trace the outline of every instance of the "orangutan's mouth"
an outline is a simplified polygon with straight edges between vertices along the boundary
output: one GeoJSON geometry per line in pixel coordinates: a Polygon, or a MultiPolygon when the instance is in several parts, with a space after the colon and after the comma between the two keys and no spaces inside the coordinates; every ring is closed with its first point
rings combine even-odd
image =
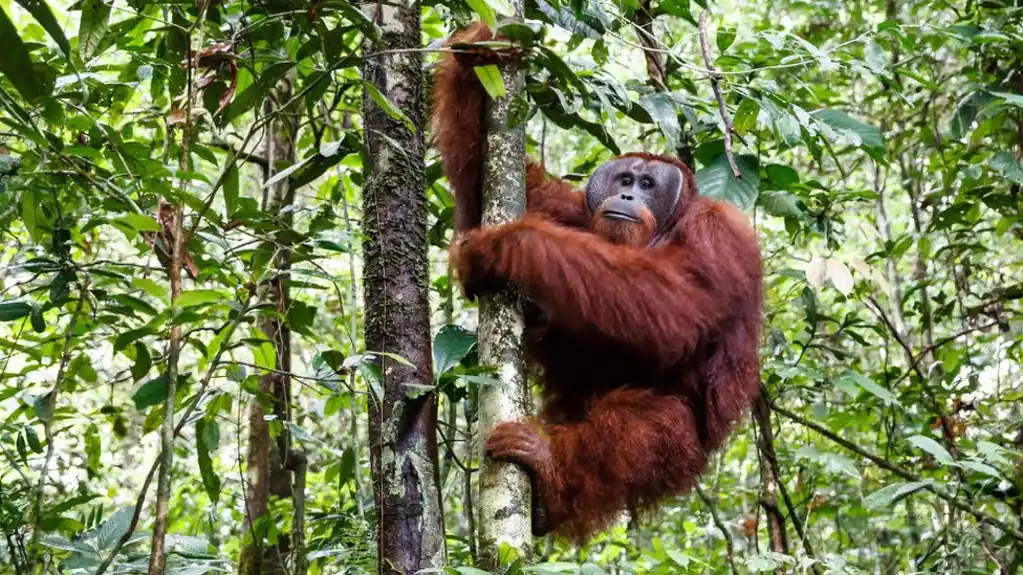
{"type": "Polygon", "coordinates": [[[618,220],[634,222],[640,222],[641,220],[633,214],[626,213],[621,211],[609,210],[605,210],[602,214],[603,218],[618,220]]]}

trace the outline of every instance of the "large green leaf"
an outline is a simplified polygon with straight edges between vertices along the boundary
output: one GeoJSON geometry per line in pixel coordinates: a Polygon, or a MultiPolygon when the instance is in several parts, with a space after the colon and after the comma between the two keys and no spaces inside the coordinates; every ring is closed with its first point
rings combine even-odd
{"type": "Polygon", "coordinates": [[[882,150],[884,146],[883,136],[878,128],[871,126],[835,109],[826,108],[812,112],[812,116],[823,122],[833,129],[843,134],[860,147],[882,150]]]}
{"type": "Polygon", "coordinates": [[[675,102],[666,94],[661,91],[641,97],[639,103],[650,115],[657,124],[668,143],[670,148],[674,149],[678,147],[682,134],[675,102]]]}
{"type": "Polygon", "coordinates": [[[1008,180],[1023,186],[1023,167],[1012,155],[1002,150],[993,156],[989,163],[990,166],[1008,180]]]}
{"type": "Polygon", "coordinates": [[[920,482],[899,483],[888,485],[873,493],[863,499],[864,507],[869,510],[877,511],[889,509],[897,502],[904,497],[912,493],[920,490],[932,484],[932,481],[918,481],[920,482]]]}
{"type": "Polygon", "coordinates": [[[154,405],[160,404],[165,400],[167,391],[167,379],[166,375],[161,375],[150,380],[143,384],[132,396],[136,409],[141,410],[154,405]]]}
{"type": "Polygon", "coordinates": [[[0,304],[0,322],[13,321],[27,316],[31,314],[33,310],[33,306],[25,302],[6,302],[0,304]]]}
{"type": "Polygon", "coordinates": [[[182,292],[178,297],[175,303],[181,308],[185,308],[219,302],[224,298],[223,294],[215,290],[209,290],[202,289],[198,290],[191,290],[182,292]]]}
{"type": "Polygon", "coordinates": [[[496,99],[505,97],[507,93],[505,85],[499,69],[496,65],[491,64],[484,66],[474,66],[474,72],[491,98],[496,99]]]}
{"type": "Polygon", "coordinates": [[[450,370],[462,360],[472,349],[476,345],[477,339],[475,334],[459,326],[453,325],[446,325],[440,329],[433,343],[434,361],[434,367],[436,375],[441,375],[450,370]]]}
{"type": "Polygon", "coordinates": [[[466,2],[473,11],[477,13],[485,24],[493,30],[496,26],[496,15],[494,9],[484,0],[466,0],[466,2]]]}
{"type": "Polygon", "coordinates": [[[70,58],[70,49],[69,42],[47,3],[43,0],[17,0],[18,4],[31,14],[54,40],[65,55],[70,58]]]}
{"type": "Polygon", "coordinates": [[[742,176],[742,180],[736,180],[726,155],[722,153],[714,158],[710,163],[695,174],[696,183],[701,195],[731,202],[743,209],[749,209],[757,199],[760,179],[757,157],[750,155],[742,155],[735,158],[736,163],[742,176]]]}
{"type": "Polygon", "coordinates": [[[950,453],[945,448],[932,438],[920,435],[916,435],[907,439],[908,442],[933,456],[939,462],[945,464],[954,464],[954,460],[950,453]]]}
{"type": "Polygon", "coordinates": [[[95,53],[107,32],[111,8],[102,0],[85,0],[82,11],[78,40],[79,57],[84,61],[90,60],[95,53]]]}
{"type": "Polygon", "coordinates": [[[363,86],[374,103],[384,111],[390,118],[402,122],[407,129],[412,133],[416,133],[416,127],[412,120],[397,106],[386,97],[375,85],[370,82],[363,82],[363,86]]]}
{"type": "Polygon", "coordinates": [[[6,77],[27,100],[32,100],[41,94],[41,88],[26,46],[22,41],[13,23],[4,10],[0,7],[0,74],[6,77]]]}
{"type": "Polygon", "coordinates": [[[847,391],[852,395],[856,395],[858,391],[857,387],[862,389],[873,395],[889,405],[897,405],[901,407],[901,403],[898,400],[889,390],[879,385],[865,375],[852,371],[847,371],[841,375],[837,383],[839,387],[847,391]]]}

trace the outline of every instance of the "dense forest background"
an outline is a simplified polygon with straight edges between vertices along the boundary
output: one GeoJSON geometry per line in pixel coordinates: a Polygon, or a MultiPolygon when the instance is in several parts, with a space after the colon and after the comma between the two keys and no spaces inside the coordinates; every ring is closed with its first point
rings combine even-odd
{"type": "MultiPolygon", "coordinates": [[[[390,512],[373,501],[382,431],[370,423],[384,396],[380,349],[367,342],[365,291],[392,278],[368,265],[386,241],[429,256],[428,276],[412,278],[428,291],[432,376],[404,392],[439,411],[416,449],[437,478],[440,506],[424,495],[418,513],[443,523],[442,549],[424,564],[476,574],[477,390],[493,381],[476,355],[476,311],[449,281],[446,249],[451,237],[453,203],[428,136],[429,76],[454,27],[511,13],[505,0],[435,0],[385,5],[417,16],[398,31],[378,17],[383,4],[317,1],[0,0],[0,573],[365,573],[384,569],[376,545],[390,512]],[[410,225],[398,230],[367,189],[367,168],[383,162],[415,176],[410,225]],[[155,545],[165,546],[167,565],[149,563],[155,545]],[[395,93],[391,73],[414,79],[395,93]]],[[[1023,2],[1016,0],[921,1],[530,0],[525,21],[502,29],[527,48],[527,87],[509,95],[515,123],[526,122],[529,154],[544,160],[550,172],[579,179],[621,150],[675,153],[694,166],[701,191],[745,208],[759,231],[765,260],[767,327],[761,353],[765,400],[744,422],[693,493],[667,502],[653,515],[628,518],[581,548],[537,539],[533,561],[504,568],[539,573],[1014,573],[1023,567],[1023,256],[1023,2]],[[736,179],[725,150],[726,134],[734,151],[736,179]]],[[[486,74],[493,95],[514,89],[486,74]]]]}

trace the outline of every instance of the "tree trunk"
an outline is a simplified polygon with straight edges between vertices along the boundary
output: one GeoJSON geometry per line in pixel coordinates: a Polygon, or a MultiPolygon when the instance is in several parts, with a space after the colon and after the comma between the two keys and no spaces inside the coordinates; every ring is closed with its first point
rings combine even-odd
{"type": "MultiPolygon", "coordinates": [[[[523,320],[520,307],[513,294],[505,292],[491,297],[482,297],[479,306],[479,359],[482,364],[493,366],[502,385],[482,386],[479,392],[479,438],[483,441],[499,421],[524,419],[532,413],[532,403],[527,383],[522,353],[523,320]]],[[[525,78],[522,69],[501,69],[508,96],[487,102],[485,153],[483,172],[483,225],[494,225],[519,218],[525,210],[525,133],[523,125],[510,126],[512,101],[524,95],[525,78]]],[[[518,466],[492,461],[480,455],[480,492],[478,513],[480,565],[485,569],[497,570],[500,547],[506,543],[527,561],[531,553],[531,502],[529,478],[518,466]]],[[[518,18],[522,15],[522,1],[513,2],[518,18]]]]}
{"type": "Polygon", "coordinates": [[[778,481],[774,465],[776,458],[774,447],[773,432],[770,420],[770,407],[763,395],[755,402],[752,414],[758,428],[758,447],[760,463],[761,487],[759,496],[760,504],[767,516],[769,544],[772,551],[783,554],[788,554],[787,539],[784,518],[779,506],[777,492],[778,481]]]}
{"type": "Polygon", "coordinates": [[[442,568],[445,564],[444,526],[438,482],[438,459],[436,439],[437,397],[430,389],[433,379],[430,331],[424,129],[424,111],[419,2],[365,4],[366,15],[382,30],[378,41],[367,43],[362,77],[405,114],[410,126],[389,116],[366,92],[364,96],[364,131],[369,160],[363,194],[364,245],[365,338],[367,351],[394,354],[407,360],[408,364],[379,355],[379,380],[371,382],[369,406],[370,448],[378,526],[378,570],[382,573],[414,573],[425,568],[442,568]]]}
{"type": "MultiPolygon", "coordinates": [[[[270,495],[282,498],[293,497],[298,502],[300,494],[293,494],[291,480],[296,463],[304,469],[304,455],[292,451],[288,423],[291,419],[289,407],[290,403],[291,337],[286,318],[290,303],[288,282],[291,263],[291,248],[282,240],[287,234],[279,234],[274,238],[275,268],[267,294],[268,301],[280,315],[275,316],[261,315],[258,325],[263,334],[274,345],[276,372],[261,375],[259,389],[264,398],[269,398],[271,412],[281,427],[275,441],[272,439],[264,405],[259,398],[254,398],[249,405],[249,434],[247,510],[247,530],[251,540],[242,552],[240,572],[244,575],[282,574],[289,572],[285,563],[291,548],[290,537],[283,535],[279,537],[277,545],[263,546],[267,525],[259,520],[274,521],[268,516],[270,495]]],[[[264,175],[266,180],[296,161],[295,140],[297,133],[297,120],[292,109],[281,112],[267,127],[265,154],[267,168],[264,175]]],[[[291,226],[293,210],[283,210],[294,203],[294,191],[285,178],[263,190],[262,210],[280,219],[282,229],[291,226]]],[[[290,74],[279,82],[266,109],[268,114],[291,99],[294,74],[290,74]]],[[[294,521],[296,530],[301,528],[305,521],[294,521]]],[[[296,548],[296,557],[303,551],[296,548]]]]}

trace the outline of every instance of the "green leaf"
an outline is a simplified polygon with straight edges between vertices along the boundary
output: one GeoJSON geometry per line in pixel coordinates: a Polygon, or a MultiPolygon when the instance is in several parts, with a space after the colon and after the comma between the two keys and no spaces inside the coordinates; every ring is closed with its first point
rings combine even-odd
{"type": "Polygon", "coordinates": [[[30,321],[33,329],[36,333],[44,333],[46,329],[46,326],[44,318],[40,309],[34,309],[30,317],[30,321]]]}
{"type": "Polygon", "coordinates": [[[17,0],[18,4],[32,15],[46,31],[57,44],[66,57],[70,57],[71,53],[69,43],[62,29],[45,0],[17,0]]]}
{"type": "Polygon", "coordinates": [[[134,511],[133,507],[125,507],[119,509],[108,517],[105,521],[93,530],[82,536],[82,539],[95,537],[95,547],[102,551],[109,551],[116,543],[128,530],[130,526],[134,511]]]}
{"type": "Polygon", "coordinates": [[[500,73],[499,68],[494,64],[482,66],[475,66],[474,71],[484,88],[493,100],[505,97],[507,95],[505,83],[500,73]]]}
{"type": "Polygon", "coordinates": [[[657,124],[660,130],[666,139],[670,148],[674,149],[678,147],[681,141],[682,133],[675,102],[666,94],[661,91],[641,97],[638,102],[641,107],[648,112],[651,117],[657,124]]]}
{"type": "Polygon", "coordinates": [[[93,56],[107,32],[111,8],[102,0],[85,0],[82,10],[78,39],[79,57],[87,63],[93,56]]]}
{"type": "Polygon", "coordinates": [[[488,5],[494,10],[496,14],[500,14],[508,16],[512,16],[515,14],[515,10],[511,3],[506,0],[486,0],[488,5]]]}
{"type": "Polygon", "coordinates": [[[720,154],[707,165],[699,170],[695,175],[696,183],[701,195],[731,202],[744,210],[750,208],[754,203],[758,196],[760,178],[757,157],[750,155],[742,155],[734,158],[742,176],[742,180],[736,180],[725,154],[720,154]]]}
{"type": "Polygon", "coordinates": [[[35,453],[42,453],[43,447],[40,441],[37,433],[33,427],[29,425],[25,425],[24,431],[28,446],[35,453]]]}
{"type": "Polygon", "coordinates": [[[224,295],[215,290],[189,290],[181,293],[176,300],[175,303],[178,307],[183,308],[198,306],[213,303],[219,302],[224,299],[224,295]]]}
{"type": "Polygon", "coordinates": [[[311,328],[314,323],[315,317],[318,307],[307,304],[297,299],[292,301],[286,313],[288,326],[295,332],[312,337],[316,337],[311,328]]]}
{"type": "Polygon", "coordinates": [[[739,132],[744,134],[755,128],[760,109],[760,105],[757,100],[750,98],[743,98],[733,118],[733,127],[739,132]]]}
{"type": "Polygon", "coordinates": [[[91,423],[87,428],[85,434],[85,452],[87,456],[87,468],[90,476],[94,476],[98,474],[102,449],[101,441],[98,429],[95,423],[91,423]]]}
{"type": "Polygon", "coordinates": [[[217,447],[208,443],[208,426],[215,425],[215,421],[207,422],[206,418],[201,418],[196,422],[197,456],[200,473],[206,492],[211,501],[215,504],[219,501],[219,496],[221,489],[221,482],[219,477],[214,470],[212,462],[211,454],[217,447]]]}
{"type": "MultiPolygon", "coordinates": [[[[859,387],[878,398],[888,405],[897,405],[901,407],[903,406],[890,391],[876,383],[871,379],[862,374],[848,370],[839,377],[839,384],[854,384],[859,387]]],[[[846,385],[841,387],[848,391],[850,388],[846,385]]]]}
{"type": "Polygon", "coordinates": [[[31,314],[33,310],[33,306],[25,302],[7,302],[5,303],[0,303],[0,322],[13,321],[27,316],[31,314]]]}
{"type": "Polygon", "coordinates": [[[0,8],[0,75],[5,76],[23,96],[27,100],[32,100],[41,95],[42,89],[40,85],[26,46],[22,41],[14,25],[3,8],[0,8]]]}
{"type": "Polygon", "coordinates": [[[134,381],[138,381],[146,375],[152,366],[152,358],[147,346],[144,343],[135,341],[135,346],[136,358],[130,370],[134,381]]]}
{"type": "Polygon", "coordinates": [[[309,156],[276,173],[265,181],[263,185],[263,189],[267,189],[288,177],[293,173],[297,171],[316,156],[309,156]]]}
{"type": "Polygon", "coordinates": [[[1023,109],[1023,95],[1005,92],[990,91],[989,93],[993,96],[1002,100],[1006,103],[1017,108],[1023,109]]]}
{"type": "Polygon", "coordinates": [[[382,94],[376,86],[370,82],[363,82],[364,88],[370,96],[373,101],[390,117],[395,120],[401,121],[410,132],[415,133],[417,128],[412,121],[405,113],[382,94]]]}
{"type": "Polygon", "coordinates": [[[457,365],[473,348],[477,342],[477,335],[457,325],[446,325],[440,329],[433,343],[434,367],[437,376],[442,375],[457,365]]]}
{"type": "Polygon", "coordinates": [[[930,454],[940,463],[948,465],[954,464],[955,462],[950,453],[945,448],[932,438],[920,435],[915,435],[907,439],[909,443],[930,454]]]}
{"type": "Polygon", "coordinates": [[[932,484],[932,481],[921,481],[919,482],[899,483],[888,485],[864,498],[862,503],[866,509],[873,511],[890,510],[899,500],[908,495],[925,488],[932,484]]]}
{"type": "Polygon", "coordinates": [[[140,277],[136,277],[131,280],[132,286],[143,291],[153,297],[162,300],[167,297],[167,288],[150,278],[140,277]]]}
{"type": "Polygon", "coordinates": [[[735,28],[727,27],[729,28],[718,29],[716,36],[716,44],[719,51],[723,53],[731,46],[734,41],[736,36],[736,32],[735,28]]]}
{"type": "Polygon", "coordinates": [[[764,192],[758,197],[758,202],[767,214],[777,217],[801,217],[805,212],[800,208],[796,197],[789,193],[785,192],[764,192]]]}
{"type": "Polygon", "coordinates": [[[276,351],[272,342],[268,340],[264,334],[258,329],[254,327],[250,330],[251,337],[249,341],[254,360],[257,367],[268,370],[276,369],[276,351]]]}
{"type": "Polygon", "coordinates": [[[780,164],[770,164],[766,166],[767,179],[776,187],[782,189],[789,189],[795,184],[799,183],[800,179],[798,173],[792,168],[788,166],[780,164]]]}
{"type": "Polygon", "coordinates": [[[837,110],[828,108],[814,111],[810,115],[841,133],[854,142],[858,142],[857,146],[879,150],[884,150],[884,141],[879,129],[862,122],[837,110]]]}
{"type": "Polygon", "coordinates": [[[338,480],[339,484],[343,485],[355,477],[356,465],[356,458],[354,450],[350,447],[347,447],[343,452],[340,463],[339,476],[338,480]]]}
{"type": "Polygon", "coordinates": [[[684,19],[693,24],[695,24],[695,20],[692,15],[691,10],[691,4],[690,0],[661,0],[659,3],[659,7],[669,14],[684,19]]]}
{"type": "Polygon", "coordinates": [[[969,469],[996,479],[1002,480],[1003,478],[998,470],[987,464],[978,461],[970,460],[963,460],[958,462],[959,466],[969,469]]]}
{"type": "Polygon", "coordinates": [[[1009,452],[1004,448],[996,444],[983,440],[979,440],[976,445],[978,451],[983,455],[986,460],[1002,465],[1010,465],[1011,461],[1007,456],[1009,452]]]}
{"type": "Polygon", "coordinates": [[[132,213],[116,218],[114,221],[122,223],[138,231],[149,231],[156,232],[162,229],[161,225],[152,217],[142,214],[132,213]]]}
{"type": "Polygon", "coordinates": [[[989,163],[990,167],[996,171],[1008,180],[1023,186],[1023,168],[1017,160],[1012,155],[1005,151],[1001,151],[994,155],[989,163]]]}
{"type": "Polygon", "coordinates": [[[852,460],[845,456],[839,453],[827,452],[819,452],[814,445],[803,445],[795,454],[797,458],[807,459],[816,463],[833,473],[843,473],[858,479],[861,477],[859,472],[852,460]]]}
{"type": "Polygon", "coordinates": [[[472,10],[478,14],[483,22],[492,30],[496,28],[496,15],[494,11],[485,0],[467,0],[467,3],[472,10]]]}
{"type": "Polygon", "coordinates": [[[166,399],[167,381],[166,375],[162,375],[148,381],[141,386],[132,396],[136,409],[141,410],[161,403],[166,399]]]}

